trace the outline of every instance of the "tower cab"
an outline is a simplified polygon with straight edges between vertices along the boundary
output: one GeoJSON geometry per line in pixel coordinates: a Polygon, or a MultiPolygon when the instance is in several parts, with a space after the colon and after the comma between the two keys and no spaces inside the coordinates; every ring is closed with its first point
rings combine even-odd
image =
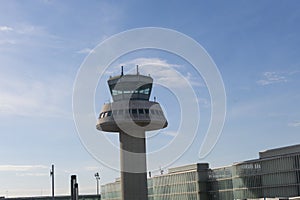
{"type": "Polygon", "coordinates": [[[161,108],[158,102],[149,100],[152,91],[153,79],[149,76],[140,75],[137,70],[137,74],[131,74],[123,75],[123,67],[121,75],[112,77],[109,78],[108,83],[109,88],[113,101],[113,102],[105,104],[103,106],[98,119],[97,128],[99,130],[110,132],[120,132],[121,127],[131,127],[137,125],[141,130],[145,131],[156,130],[161,129],[167,127],[167,121],[161,108]]]}
{"type": "Polygon", "coordinates": [[[149,100],[151,93],[153,80],[150,76],[146,76],[137,74],[138,75],[123,75],[112,77],[108,80],[108,83],[111,94],[114,102],[124,100],[144,100],[149,101],[149,100]]]}

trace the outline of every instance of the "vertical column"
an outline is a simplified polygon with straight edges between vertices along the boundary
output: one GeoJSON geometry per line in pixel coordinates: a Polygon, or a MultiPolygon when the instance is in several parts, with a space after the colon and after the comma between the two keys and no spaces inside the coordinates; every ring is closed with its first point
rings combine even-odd
{"type": "Polygon", "coordinates": [[[76,179],[76,175],[71,175],[71,200],[78,200],[78,184],[76,179]]]}
{"type": "Polygon", "coordinates": [[[198,163],[197,166],[198,180],[198,184],[199,192],[198,190],[199,198],[201,200],[209,200],[207,191],[208,187],[207,188],[208,174],[209,164],[207,163],[198,163]]]}
{"type": "Polygon", "coordinates": [[[51,172],[50,170],[50,175],[52,178],[52,199],[54,200],[54,166],[52,163],[51,172]]]}
{"type": "Polygon", "coordinates": [[[120,149],[121,179],[121,192],[122,200],[148,200],[147,178],[146,157],[146,150],[145,131],[134,131],[134,135],[138,135],[140,137],[135,137],[124,132],[120,131],[119,140],[120,138],[120,145],[121,151],[120,149]]]}

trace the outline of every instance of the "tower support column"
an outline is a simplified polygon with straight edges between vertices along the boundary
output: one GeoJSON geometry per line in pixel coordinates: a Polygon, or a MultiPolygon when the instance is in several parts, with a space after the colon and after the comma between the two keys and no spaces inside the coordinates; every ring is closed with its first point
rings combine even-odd
{"type": "Polygon", "coordinates": [[[146,150],[145,131],[141,130],[137,131],[138,130],[132,130],[132,134],[128,134],[120,130],[119,141],[120,139],[120,146],[121,182],[121,192],[122,200],[148,200],[147,178],[146,155],[146,150]],[[139,137],[133,137],[137,135],[139,137]]]}

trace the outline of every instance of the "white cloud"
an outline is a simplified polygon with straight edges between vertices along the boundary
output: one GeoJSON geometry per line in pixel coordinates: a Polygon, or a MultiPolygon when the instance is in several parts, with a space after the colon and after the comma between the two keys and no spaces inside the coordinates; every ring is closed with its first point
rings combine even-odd
{"type": "Polygon", "coordinates": [[[95,166],[88,166],[84,168],[86,171],[95,171],[95,173],[98,169],[99,171],[99,167],[95,166]]]}
{"type": "Polygon", "coordinates": [[[78,51],[77,52],[77,53],[82,54],[87,54],[94,53],[94,50],[89,48],[86,48],[82,49],[78,51]]]}
{"type": "Polygon", "coordinates": [[[6,32],[11,31],[13,31],[13,28],[8,26],[0,26],[0,31],[6,32]]]}
{"type": "Polygon", "coordinates": [[[49,167],[42,165],[0,165],[0,171],[5,172],[25,172],[39,170],[44,169],[48,169],[49,167]]]}
{"type": "Polygon", "coordinates": [[[137,58],[121,64],[119,65],[130,65],[132,66],[139,65],[140,67],[147,66],[151,65],[152,66],[171,67],[180,67],[180,65],[175,64],[171,64],[166,61],[159,58],[137,58]]]}
{"type": "Polygon", "coordinates": [[[263,86],[272,84],[277,83],[288,82],[287,77],[283,75],[286,73],[274,72],[264,72],[263,74],[264,78],[256,82],[260,85],[264,85],[263,86]]]}
{"type": "Polygon", "coordinates": [[[43,176],[49,176],[49,173],[17,173],[16,176],[22,176],[20,177],[27,176],[34,176],[38,177],[43,176]]]}
{"type": "Polygon", "coordinates": [[[78,169],[65,169],[67,170],[63,170],[63,172],[68,174],[72,174],[80,172],[80,170],[78,169]]]}
{"type": "Polygon", "coordinates": [[[296,121],[289,123],[288,126],[293,127],[300,127],[300,121],[296,121]]]}
{"type": "Polygon", "coordinates": [[[178,132],[177,131],[173,131],[169,130],[171,131],[167,131],[161,132],[165,135],[172,136],[173,137],[177,136],[178,132]]]}
{"type": "Polygon", "coordinates": [[[38,35],[41,36],[48,36],[49,34],[44,27],[40,26],[33,25],[29,24],[21,24],[20,26],[15,29],[15,33],[16,32],[19,34],[30,35],[35,36],[33,35],[38,36],[38,35]]]}
{"type": "Polygon", "coordinates": [[[44,81],[20,78],[5,76],[2,74],[0,77],[0,115],[32,116],[49,117],[60,117],[67,118],[71,117],[71,113],[66,110],[66,104],[71,103],[72,82],[65,77],[51,77],[51,79],[43,80],[44,81]],[[67,102],[68,98],[70,102],[67,102]]]}
{"type": "MultiPolygon", "coordinates": [[[[0,26],[0,33],[8,33],[6,34],[1,34],[0,43],[1,47],[3,45],[20,45],[14,50],[17,51],[23,48],[18,47],[20,46],[24,46],[31,47],[27,49],[29,49],[34,46],[35,47],[44,47],[57,49],[66,48],[66,45],[64,44],[66,40],[48,31],[46,27],[34,25],[28,23],[24,23],[22,24],[18,24],[13,28],[6,26],[0,26]]],[[[2,48],[6,51],[5,47],[2,48]]]]}
{"type": "MultiPolygon", "coordinates": [[[[123,66],[134,66],[138,65],[139,69],[142,74],[150,75],[155,78],[155,82],[160,84],[161,82],[165,86],[167,86],[171,88],[183,88],[191,86],[189,85],[196,86],[204,86],[202,79],[200,80],[195,77],[190,73],[183,73],[175,69],[184,69],[184,66],[167,62],[166,60],[163,60],[159,58],[138,58],[122,63],[121,63],[116,67],[123,66]]],[[[135,71],[135,67],[131,69],[135,71]]]]}
{"type": "Polygon", "coordinates": [[[7,45],[12,45],[16,44],[16,41],[14,40],[8,39],[4,40],[6,39],[2,40],[0,40],[0,45],[4,45],[9,44],[7,45]]]}

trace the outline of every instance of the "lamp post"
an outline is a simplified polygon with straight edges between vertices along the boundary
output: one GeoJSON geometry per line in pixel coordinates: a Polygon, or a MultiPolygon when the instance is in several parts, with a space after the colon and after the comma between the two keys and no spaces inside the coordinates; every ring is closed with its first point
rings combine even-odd
{"type": "Polygon", "coordinates": [[[54,200],[54,166],[53,163],[50,171],[50,175],[52,179],[52,200],[54,200]]]}
{"type": "Polygon", "coordinates": [[[98,172],[96,173],[94,174],[96,175],[94,175],[96,179],[97,185],[97,189],[96,187],[97,193],[98,196],[99,194],[99,184],[100,176],[98,172]]]}

